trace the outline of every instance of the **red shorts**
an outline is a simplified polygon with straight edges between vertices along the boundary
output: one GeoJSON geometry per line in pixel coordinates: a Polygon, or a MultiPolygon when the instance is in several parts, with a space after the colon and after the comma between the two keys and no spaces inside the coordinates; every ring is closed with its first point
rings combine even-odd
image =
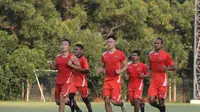
{"type": "Polygon", "coordinates": [[[151,82],[148,90],[148,97],[155,96],[158,98],[165,99],[166,98],[168,85],[164,86],[156,86],[156,84],[152,83],[151,82]]]}
{"type": "Polygon", "coordinates": [[[89,95],[88,88],[87,86],[80,87],[82,86],[76,86],[76,84],[72,83],[70,85],[70,89],[69,93],[75,93],[79,91],[81,94],[82,98],[85,98],[89,95]]]}
{"type": "Polygon", "coordinates": [[[142,96],[143,90],[135,89],[136,90],[128,91],[129,100],[132,101],[136,98],[141,99],[142,99],[142,96]]]}
{"type": "Polygon", "coordinates": [[[67,84],[56,84],[55,87],[55,93],[54,94],[55,100],[59,100],[60,99],[60,95],[66,96],[66,98],[67,98],[69,91],[69,85],[67,84]]]}
{"type": "Polygon", "coordinates": [[[121,84],[123,83],[119,82],[115,81],[117,80],[107,80],[109,81],[104,81],[103,90],[103,97],[106,98],[104,97],[109,97],[113,100],[117,101],[117,102],[121,101],[121,84]]]}

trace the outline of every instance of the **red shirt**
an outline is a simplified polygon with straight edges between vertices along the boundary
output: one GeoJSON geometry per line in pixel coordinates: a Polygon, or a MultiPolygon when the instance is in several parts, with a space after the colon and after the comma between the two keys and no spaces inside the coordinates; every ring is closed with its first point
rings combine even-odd
{"type": "MultiPolygon", "coordinates": [[[[73,74],[73,81],[75,81],[76,85],[79,86],[84,87],[82,86],[87,86],[86,74],[82,74],[84,73],[78,71],[74,71],[73,74]]],[[[81,68],[86,69],[84,70],[89,70],[89,67],[87,59],[83,56],[82,56],[79,58],[78,59],[80,63],[81,68]]]]}
{"type": "Polygon", "coordinates": [[[120,70],[121,68],[121,63],[125,61],[126,58],[125,57],[124,53],[119,50],[116,50],[115,52],[111,54],[111,53],[107,51],[108,52],[103,53],[102,60],[103,64],[104,62],[106,74],[105,80],[111,80],[117,78],[118,75],[120,75],[116,73],[116,70],[120,70]]]}
{"type": "Polygon", "coordinates": [[[56,78],[56,84],[63,84],[67,82],[69,77],[71,76],[73,69],[69,66],[68,65],[68,60],[71,60],[72,54],[70,54],[66,57],[61,56],[63,55],[58,55],[56,58],[56,63],[58,72],[56,78]]]}
{"type": "Polygon", "coordinates": [[[151,68],[152,74],[152,78],[151,80],[158,85],[164,86],[168,85],[168,81],[166,73],[166,71],[163,71],[162,67],[166,67],[174,65],[174,63],[170,54],[163,50],[161,50],[157,53],[154,52],[154,51],[149,54],[150,70],[151,68]]]}
{"type": "Polygon", "coordinates": [[[140,77],[141,73],[144,73],[144,75],[148,74],[146,65],[144,63],[140,62],[136,63],[138,64],[133,64],[131,61],[129,64],[128,62],[128,66],[127,73],[129,77],[128,86],[129,90],[130,88],[133,89],[141,89],[143,86],[143,79],[140,77]]]}

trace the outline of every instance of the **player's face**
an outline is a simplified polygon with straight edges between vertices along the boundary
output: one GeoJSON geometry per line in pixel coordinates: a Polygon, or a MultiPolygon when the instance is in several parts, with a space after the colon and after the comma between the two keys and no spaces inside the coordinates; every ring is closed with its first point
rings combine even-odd
{"type": "Polygon", "coordinates": [[[133,61],[138,61],[139,59],[139,55],[138,57],[137,53],[132,53],[131,57],[132,55],[132,58],[133,61]]]}
{"type": "Polygon", "coordinates": [[[155,51],[156,50],[160,50],[163,46],[162,42],[160,41],[162,40],[156,39],[153,44],[154,46],[155,51]]]}
{"type": "Polygon", "coordinates": [[[115,47],[116,43],[114,39],[110,38],[107,40],[108,49],[109,48],[110,49],[115,47]]]}
{"type": "Polygon", "coordinates": [[[62,51],[64,52],[68,51],[69,47],[70,46],[68,41],[62,41],[61,48],[62,51]]]}
{"type": "Polygon", "coordinates": [[[75,46],[74,51],[75,56],[80,57],[78,56],[82,55],[83,51],[80,47],[75,46]]]}

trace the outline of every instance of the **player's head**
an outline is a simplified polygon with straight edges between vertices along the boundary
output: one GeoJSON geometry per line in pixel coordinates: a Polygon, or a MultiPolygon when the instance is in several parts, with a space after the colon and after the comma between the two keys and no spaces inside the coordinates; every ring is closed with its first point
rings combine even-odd
{"type": "Polygon", "coordinates": [[[135,50],[131,53],[131,57],[132,61],[138,61],[140,56],[140,51],[139,50],[135,50]]]}
{"type": "Polygon", "coordinates": [[[163,44],[164,43],[162,38],[160,37],[159,37],[155,39],[153,45],[154,45],[154,49],[157,51],[159,51],[161,48],[162,50],[163,44]]]}
{"type": "Polygon", "coordinates": [[[117,38],[113,35],[109,35],[106,40],[107,40],[107,44],[109,49],[115,48],[117,38]]]}
{"type": "Polygon", "coordinates": [[[74,53],[76,57],[81,57],[83,54],[83,49],[84,49],[83,45],[79,44],[76,44],[74,48],[74,53]]]}
{"type": "Polygon", "coordinates": [[[62,52],[64,52],[68,51],[69,48],[71,44],[70,40],[66,39],[63,39],[61,44],[61,48],[62,52]]]}

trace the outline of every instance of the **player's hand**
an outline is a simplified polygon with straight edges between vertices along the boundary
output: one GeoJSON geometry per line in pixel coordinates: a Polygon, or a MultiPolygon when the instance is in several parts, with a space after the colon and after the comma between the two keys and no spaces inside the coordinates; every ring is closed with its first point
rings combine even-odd
{"type": "Polygon", "coordinates": [[[97,71],[98,74],[103,73],[105,71],[104,68],[100,67],[97,71]]]}
{"type": "Polygon", "coordinates": [[[72,61],[71,60],[67,60],[69,61],[67,62],[69,66],[72,66],[72,61]]]}
{"type": "Polygon", "coordinates": [[[126,80],[129,80],[129,75],[127,75],[125,76],[126,80]]]}
{"type": "Polygon", "coordinates": [[[145,73],[140,73],[140,78],[144,78],[147,77],[143,74],[145,73]]]}
{"type": "Polygon", "coordinates": [[[121,74],[123,72],[120,70],[116,70],[117,75],[118,74],[121,74]]]}
{"type": "Polygon", "coordinates": [[[48,61],[47,63],[50,67],[51,65],[52,67],[53,63],[52,61],[48,61]]]}
{"type": "Polygon", "coordinates": [[[162,71],[164,71],[164,72],[168,70],[168,67],[164,66],[160,66],[162,67],[162,71]]]}

